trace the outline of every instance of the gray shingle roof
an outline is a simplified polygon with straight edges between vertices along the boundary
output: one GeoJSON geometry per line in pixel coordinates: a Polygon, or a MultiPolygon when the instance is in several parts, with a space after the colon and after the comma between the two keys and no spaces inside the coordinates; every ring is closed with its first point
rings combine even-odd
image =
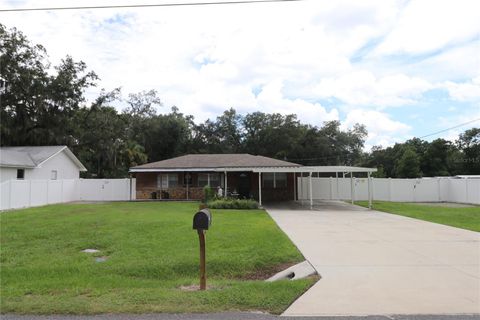
{"type": "Polygon", "coordinates": [[[294,163],[275,159],[267,157],[247,154],[191,154],[156,162],[149,163],[131,168],[132,169],[183,169],[206,168],[231,168],[254,167],[297,167],[302,165],[294,163]]]}
{"type": "Polygon", "coordinates": [[[69,158],[77,164],[81,171],[86,171],[85,167],[81,163],[66,146],[20,146],[18,147],[0,147],[0,166],[5,167],[32,168],[36,167],[56,154],[64,150],[69,158]]]}

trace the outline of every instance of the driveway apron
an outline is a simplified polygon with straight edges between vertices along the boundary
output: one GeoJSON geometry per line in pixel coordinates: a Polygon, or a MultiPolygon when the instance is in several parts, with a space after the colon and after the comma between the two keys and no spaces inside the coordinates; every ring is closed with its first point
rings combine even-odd
{"type": "Polygon", "coordinates": [[[316,204],[312,210],[293,204],[267,207],[267,211],[280,227],[290,238],[320,275],[321,279],[285,311],[284,315],[291,316],[417,314],[480,314],[480,233],[362,208],[341,202],[322,202],[316,204]]]}

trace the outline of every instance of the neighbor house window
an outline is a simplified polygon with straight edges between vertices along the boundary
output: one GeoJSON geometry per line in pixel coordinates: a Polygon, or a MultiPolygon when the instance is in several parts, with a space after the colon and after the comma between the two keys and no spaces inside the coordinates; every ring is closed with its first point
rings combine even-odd
{"type": "Polygon", "coordinates": [[[51,180],[57,180],[57,170],[52,170],[51,173],[51,180]]]}
{"type": "Polygon", "coordinates": [[[275,188],[286,188],[287,186],[287,173],[276,173],[274,174],[275,178],[275,188]]]}
{"type": "Polygon", "coordinates": [[[274,186],[274,173],[263,173],[262,175],[263,183],[263,187],[269,188],[273,188],[274,186]]]}
{"type": "Polygon", "coordinates": [[[23,169],[17,169],[17,179],[24,179],[25,175],[25,170],[23,169]]]}
{"type": "Polygon", "coordinates": [[[157,177],[157,188],[161,189],[165,189],[175,187],[178,185],[178,174],[176,173],[171,173],[167,174],[159,174],[157,177]]]}

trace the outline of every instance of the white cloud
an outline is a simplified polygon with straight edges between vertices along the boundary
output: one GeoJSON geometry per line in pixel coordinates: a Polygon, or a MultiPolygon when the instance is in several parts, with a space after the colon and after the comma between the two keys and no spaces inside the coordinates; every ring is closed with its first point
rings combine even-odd
{"type": "Polygon", "coordinates": [[[295,113],[302,122],[321,126],[326,121],[339,120],[339,115],[337,109],[333,108],[331,111],[327,111],[324,107],[317,103],[311,103],[301,99],[289,99],[284,97],[282,93],[282,82],[276,81],[265,86],[259,94],[257,100],[258,106],[265,112],[275,112],[283,114],[290,114],[295,113]]]}
{"type": "MultiPolygon", "coordinates": [[[[416,104],[422,101],[424,92],[437,88],[448,89],[454,107],[456,101],[478,103],[479,42],[471,42],[472,38],[479,36],[478,1],[347,1],[316,1],[265,4],[192,7],[16,13],[2,14],[2,23],[20,28],[34,42],[44,44],[55,64],[68,53],[82,60],[102,78],[99,87],[111,89],[121,86],[124,93],[155,89],[159,92],[165,106],[177,105],[182,112],[194,115],[199,121],[214,117],[227,108],[234,107],[241,113],[259,110],[266,112],[296,113],[303,122],[319,125],[328,120],[345,119],[346,126],[358,121],[366,123],[370,132],[368,144],[389,144],[405,137],[408,132],[416,130],[388,116],[388,108],[416,104]],[[409,60],[409,55],[426,54],[425,59],[409,60]],[[322,99],[338,101],[340,105],[328,106],[322,99]],[[390,57],[406,55],[405,59],[390,61],[390,57]],[[465,83],[458,80],[474,79],[465,83]],[[427,57],[432,51],[438,54],[427,57]]],[[[22,6],[66,6],[63,0],[26,0],[22,6]]],[[[104,0],[71,0],[68,5],[112,4],[104,0]]],[[[434,126],[435,118],[426,119],[426,126],[434,126]]],[[[90,98],[99,92],[99,88],[89,90],[90,98]]],[[[120,3],[139,3],[132,0],[124,0],[120,3]]],[[[144,0],[144,4],[159,2],[154,0],[144,0]]]]}
{"type": "Polygon", "coordinates": [[[332,78],[322,79],[318,85],[313,90],[315,94],[321,97],[335,97],[351,105],[367,105],[380,107],[399,106],[413,103],[422,93],[432,88],[432,85],[423,79],[409,77],[403,74],[398,74],[386,76],[382,78],[377,78],[370,72],[365,70],[350,73],[336,78],[332,78]]]}
{"type": "Polygon", "coordinates": [[[384,147],[389,146],[397,142],[403,142],[411,129],[410,126],[401,122],[393,120],[386,114],[380,111],[356,109],[348,113],[345,120],[341,125],[344,129],[353,127],[354,124],[359,123],[366,126],[368,133],[368,137],[366,141],[366,149],[370,150],[372,146],[379,145],[384,147]]]}
{"type": "Polygon", "coordinates": [[[448,91],[450,96],[454,99],[460,101],[475,101],[479,103],[479,109],[480,107],[480,75],[479,77],[474,78],[469,81],[461,83],[457,83],[448,81],[443,84],[448,91]]]}
{"type": "Polygon", "coordinates": [[[465,41],[469,41],[479,36],[480,24],[480,2],[473,0],[439,1],[432,0],[419,0],[415,1],[410,1],[402,12],[395,26],[385,39],[376,50],[376,54],[394,54],[405,53],[420,54],[433,51],[438,50],[450,45],[456,45],[465,41]]]}

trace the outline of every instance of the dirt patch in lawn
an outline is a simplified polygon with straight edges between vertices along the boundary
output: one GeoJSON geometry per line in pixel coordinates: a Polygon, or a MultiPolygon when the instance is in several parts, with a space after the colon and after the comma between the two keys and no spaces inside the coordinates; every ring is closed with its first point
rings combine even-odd
{"type": "Polygon", "coordinates": [[[287,263],[283,263],[267,267],[247,274],[240,277],[239,278],[239,279],[244,280],[265,280],[278,273],[279,272],[284,270],[298,263],[296,262],[289,262],[287,263]]]}

